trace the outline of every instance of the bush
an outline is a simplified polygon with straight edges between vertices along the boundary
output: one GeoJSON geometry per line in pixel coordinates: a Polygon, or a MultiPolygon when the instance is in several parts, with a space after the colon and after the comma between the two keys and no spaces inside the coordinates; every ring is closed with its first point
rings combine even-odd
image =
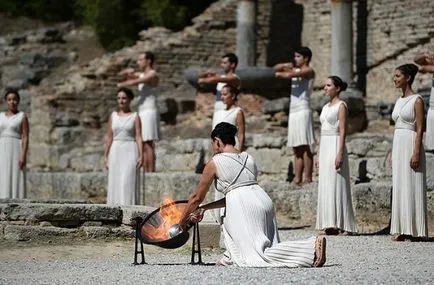
{"type": "Polygon", "coordinates": [[[180,30],[191,23],[191,19],[200,13],[215,0],[0,0],[0,12],[5,12],[15,16],[26,16],[51,21],[67,21],[72,20],[81,23],[86,23],[93,26],[100,42],[106,49],[112,51],[134,43],[138,37],[138,32],[151,26],[162,26],[174,30],[180,30]]]}

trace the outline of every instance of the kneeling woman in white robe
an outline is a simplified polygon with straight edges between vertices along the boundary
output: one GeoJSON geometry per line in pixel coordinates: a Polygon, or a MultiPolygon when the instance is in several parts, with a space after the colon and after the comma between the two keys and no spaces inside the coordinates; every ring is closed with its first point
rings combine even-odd
{"type": "Polygon", "coordinates": [[[235,142],[236,127],[224,122],[217,125],[211,135],[214,154],[213,159],[207,163],[196,191],[191,195],[180,222],[180,228],[185,230],[187,223],[201,221],[204,210],[226,207],[226,214],[223,221],[223,230],[225,243],[227,251],[217,264],[222,265],[237,265],[243,267],[319,267],[325,263],[325,237],[312,237],[305,240],[280,242],[278,233],[274,208],[272,201],[263,189],[258,185],[256,180],[257,172],[252,156],[245,152],[240,153],[234,146],[235,142]],[[224,194],[225,198],[209,204],[205,207],[199,207],[214,179],[216,189],[224,194]]]}

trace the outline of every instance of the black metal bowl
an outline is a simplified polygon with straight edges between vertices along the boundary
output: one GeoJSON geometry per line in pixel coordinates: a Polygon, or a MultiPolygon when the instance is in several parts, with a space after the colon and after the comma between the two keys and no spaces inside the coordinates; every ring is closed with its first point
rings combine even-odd
{"type": "Polygon", "coordinates": [[[184,231],[170,238],[169,231],[165,238],[156,239],[153,237],[158,228],[164,223],[164,221],[160,213],[160,209],[166,209],[169,207],[176,207],[179,211],[183,212],[188,202],[187,200],[180,200],[164,205],[157,209],[152,212],[144,219],[139,228],[139,238],[143,243],[155,245],[164,248],[171,249],[178,248],[184,245],[188,240],[190,235],[188,231],[192,225],[188,226],[186,231],[184,231]]]}

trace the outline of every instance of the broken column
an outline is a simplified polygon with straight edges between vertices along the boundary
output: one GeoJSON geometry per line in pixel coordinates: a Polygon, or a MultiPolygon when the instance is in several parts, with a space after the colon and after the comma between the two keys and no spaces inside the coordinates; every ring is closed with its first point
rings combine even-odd
{"type": "Polygon", "coordinates": [[[238,67],[243,68],[248,67],[255,66],[256,52],[256,0],[238,0],[237,15],[236,42],[236,53],[239,59],[238,67]]]}

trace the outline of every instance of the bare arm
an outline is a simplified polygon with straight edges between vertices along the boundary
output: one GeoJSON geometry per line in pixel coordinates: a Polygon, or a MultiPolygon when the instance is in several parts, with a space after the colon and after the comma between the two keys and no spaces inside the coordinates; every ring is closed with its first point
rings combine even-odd
{"type": "Polygon", "coordinates": [[[137,161],[137,168],[139,168],[142,166],[143,162],[143,145],[142,136],[141,125],[141,121],[139,116],[136,116],[135,121],[135,137],[136,143],[138,147],[139,153],[139,157],[137,161]]]}
{"type": "Polygon", "coordinates": [[[292,62],[285,62],[287,63],[282,63],[276,64],[273,68],[275,72],[278,72],[292,69],[293,67],[293,66],[292,62]]]}
{"type": "Polygon", "coordinates": [[[412,169],[416,169],[419,167],[420,163],[420,156],[422,145],[423,128],[424,122],[424,107],[423,102],[421,98],[417,98],[416,101],[415,105],[416,123],[416,133],[415,144],[413,154],[410,163],[410,165],[412,169]]]}
{"type": "Polygon", "coordinates": [[[432,65],[430,65],[426,64],[428,65],[423,65],[419,67],[419,72],[422,73],[434,73],[434,64],[432,65]]]}
{"type": "Polygon", "coordinates": [[[108,158],[110,150],[113,140],[112,121],[111,116],[110,116],[107,128],[107,131],[105,139],[106,139],[105,145],[104,156],[104,166],[107,170],[108,168],[108,158]]]}
{"type": "Polygon", "coordinates": [[[414,57],[414,62],[419,65],[427,65],[429,64],[434,65],[434,53],[425,53],[423,54],[419,54],[414,57]]]}
{"type": "Polygon", "coordinates": [[[238,150],[242,151],[244,150],[245,136],[245,118],[243,110],[240,110],[237,115],[237,122],[238,132],[237,134],[239,139],[240,149],[238,150]]]}
{"type": "Polygon", "coordinates": [[[187,204],[180,220],[179,224],[182,229],[185,229],[188,218],[190,214],[197,210],[200,205],[204,199],[208,190],[216,175],[216,166],[212,160],[207,163],[205,167],[199,183],[194,192],[190,196],[187,204]]]}
{"type": "Polygon", "coordinates": [[[202,72],[199,74],[199,78],[203,78],[212,76],[216,76],[217,74],[216,72],[209,69],[206,71],[202,72]]]}
{"type": "Polygon", "coordinates": [[[26,162],[28,150],[29,138],[29,124],[28,119],[26,115],[25,114],[21,123],[22,135],[21,140],[21,153],[20,157],[19,162],[20,169],[22,169],[26,166],[26,162]]]}
{"type": "Polygon", "coordinates": [[[345,143],[346,136],[347,130],[347,121],[346,123],[347,117],[347,110],[345,105],[344,104],[340,104],[338,118],[339,116],[339,148],[337,156],[335,163],[335,168],[338,169],[342,166],[344,157],[345,143]]]}
{"type": "Polygon", "coordinates": [[[143,83],[152,86],[157,86],[159,82],[159,79],[157,74],[155,73],[157,72],[150,72],[144,76],[140,77],[135,76],[137,77],[136,78],[127,80],[118,84],[118,87],[123,87],[134,86],[143,83]]]}
{"type": "Polygon", "coordinates": [[[216,84],[220,82],[229,84],[235,87],[239,87],[240,85],[240,80],[237,76],[233,75],[223,76],[219,75],[215,75],[210,77],[200,78],[198,81],[199,84],[216,84]]]}
{"type": "Polygon", "coordinates": [[[314,77],[315,74],[313,69],[309,67],[307,67],[299,70],[293,69],[289,71],[276,72],[275,75],[278,78],[287,78],[287,79],[295,77],[300,77],[309,79],[314,77]]]}

